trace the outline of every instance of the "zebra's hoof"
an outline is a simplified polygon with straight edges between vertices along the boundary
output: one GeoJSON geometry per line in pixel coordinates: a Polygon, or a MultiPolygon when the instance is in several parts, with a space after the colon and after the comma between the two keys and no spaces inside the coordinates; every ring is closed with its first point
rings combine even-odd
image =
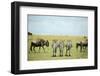
{"type": "Polygon", "coordinates": [[[60,56],[63,57],[63,55],[60,56]]]}
{"type": "Polygon", "coordinates": [[[56,57],[56,55],[51,56],[54,57],[56,57]]]}
{"type": "Polygon", "coordinates": [[[60,55],[61,58],[63,55],[60,55]]]}

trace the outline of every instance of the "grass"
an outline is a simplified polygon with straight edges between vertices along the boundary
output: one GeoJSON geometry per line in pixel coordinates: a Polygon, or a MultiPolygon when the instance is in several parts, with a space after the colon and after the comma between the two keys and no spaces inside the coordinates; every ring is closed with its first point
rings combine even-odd
{"type": "Polygon", "coordinates": [[[88,50],[83,51],[85,52],[80,52],[79,48],[77,51],[76,46],[76,42],[78,42],[85,39],[84,38],[83,36],[53,36],[49,35],[51,36],[47,35],[31,35],[33,36],[28,36],[28,61],[41,60],[52,60],[67,59],[84,59],[88,58],[88,50]],[[72,49],[71,50],[71,56],[65,56],[65,47],[64,50],[63,57],[60,57],[59,55],[59,51],[57,51],[57,56],[56,57],[52,57],[52,52],[53,54],[51,44],[52,44],[52,40],[55,40],[53,39],[60,40],[64,40],[65,43],[67,40],[71,40],[73,45],[72,49]],[[34,53],[34,51],[31,52],[30,49],[30,45],[32,40],[35,40],[39,38],[44,39],[49,41],[49,47],[45,47],[45,52],[46,50],[45,54],[43,50],[41,47],[40,54],[38,49],[36,46],[36,52],[38,53],[34,53]]]}

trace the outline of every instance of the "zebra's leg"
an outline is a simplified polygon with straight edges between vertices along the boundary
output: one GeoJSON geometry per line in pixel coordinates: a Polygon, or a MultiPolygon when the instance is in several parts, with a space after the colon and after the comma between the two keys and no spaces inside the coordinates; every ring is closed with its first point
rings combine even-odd
{"type": "Polygon", "coordinates": [[[54,52],[56,53],[54,53],[54,57],[56,57],[57,49],[56,47],[54,52]]]}
{"type": "Polygon", "coordinates": [[[66,52],[65,56],[69,56],[67,54],[68,51],[66,47],[66,52]]]}
{"type": "Polygon", "coordinates": [[[62,51],[62,57],[63,55],[63,49],[62,51]]]}
{"type": "Polygon", "coordinates": [[[69,52],[70,52],[68,48],[67,53],[66,57],[67,56],[69,56],[69,52]]]}
{"type": "Polygon", "coordinates": [[[55,55],[55,49],[53,47],[53,58],[55,55]]]}
{"type": "Polygon", "coordinates": [[[61,55],[62,57],[63,55],[63,50],[62,48],[61,55]]]}
{"type": "Polygon", "coordinates": [[[54,56],[54,48],[53,51],[53,55],[51,56],[54,56]]]}
{"type": "Polygon", "coordinates": [[[64,56],[63,55],[62,51],[64,50],[60,49],[60,56],[64,56]]]}
{"type": "Polygon", "coordinates": [[[60,51],[60,55],[58,56],[61,56],[61,48],[60,51]]]}
{"type": "Polygon", "coordinates": [[[61,51],[61,56],[63,56],[63,48],[61,51]]]}
{"type": "Polygon", "coordinates": [[[70,48],[69,51],[69,56],[71,56],[70,52],[70,48]]]}
{"type": "Polygon", "coordinates": [[[62,56],[62,49],[60,49],[60,56],[62,56]]]}

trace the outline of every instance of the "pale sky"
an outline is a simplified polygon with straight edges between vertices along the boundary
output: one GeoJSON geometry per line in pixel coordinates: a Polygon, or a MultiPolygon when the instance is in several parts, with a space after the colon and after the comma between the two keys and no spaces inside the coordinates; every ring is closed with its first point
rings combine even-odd
{"type": "Polygon", "coordinates": [[[52,16],[38,15],[29,15],[27,16],[28,20],[28,32],[32,32],[33,34],[42,35],[76,35],[74,36],[88,35],[88,17],[84,17],[72,16],[52,16]]]}

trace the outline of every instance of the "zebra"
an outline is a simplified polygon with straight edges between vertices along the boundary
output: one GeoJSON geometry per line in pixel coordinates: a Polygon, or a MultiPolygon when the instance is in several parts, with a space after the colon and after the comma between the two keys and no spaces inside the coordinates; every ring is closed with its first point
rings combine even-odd
{"type": "Polygon", "coordinates": [[[53,57],[56,57],[56,54],[59,49],[59,54],[60,52],[59,56],[63,56],[64,45],[64,41],[60,40],[60,41],[57,40],[53,40],[52,43],[53,53],[53,57]]]}
{"type": "Polygon", "coordinates": [[[66,49],[66,53],[65,56],[71,56],[70,51],[72,47],[72,41],[71,40],[67,40],[66,44],[65,45],[66,49]]]}

